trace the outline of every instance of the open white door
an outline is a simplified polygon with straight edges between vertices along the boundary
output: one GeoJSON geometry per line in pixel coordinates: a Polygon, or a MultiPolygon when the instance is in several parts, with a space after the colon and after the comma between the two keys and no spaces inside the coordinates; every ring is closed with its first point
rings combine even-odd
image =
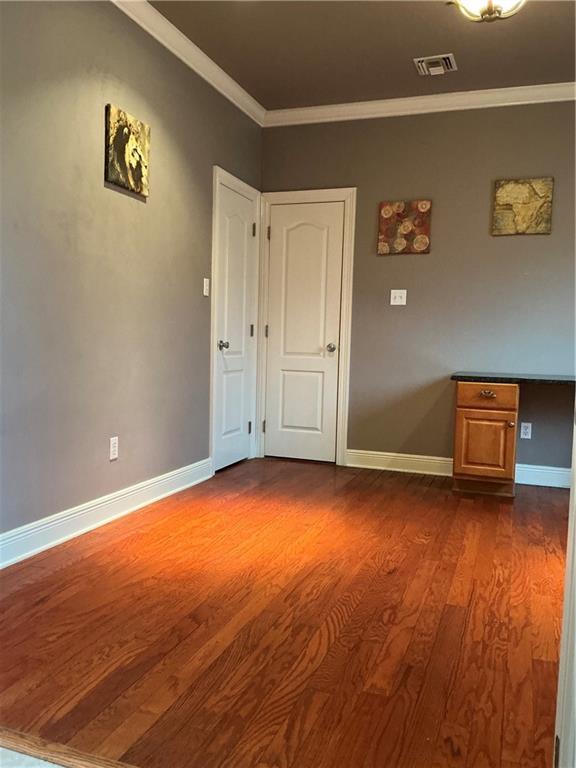
{"type": "Polygon", "coordinates": [[[213,357],[212,450],[215,471],[253,455],[253,439],[256,398],[256,341],[258,266],[258,236],[259,192],[216,167],[214,178],[213,268],[212,273],[213,306],[212,353],[213,357]]]}
{"type": "Polygon", "coordinates": [[[277,204],[270,205],[270,228],[268,307],[268,338],[266,384],[266,418],[265,451],[266,455],[329,461],[336,460],[336,443],[340,330],[344,219],[344,201],[277,204]]]}

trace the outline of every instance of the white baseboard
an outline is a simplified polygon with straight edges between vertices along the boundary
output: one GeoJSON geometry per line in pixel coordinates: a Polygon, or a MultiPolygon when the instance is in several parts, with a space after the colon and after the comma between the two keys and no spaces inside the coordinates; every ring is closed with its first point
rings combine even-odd
{"type": "Polygon", "coordinates": [[[212,460],[209,458],[132,486],[7,532],[0,535],[0,568],[3,568],[84,533],[136,510],[153,502],[204,481],[213,476],[212,460]]]}
{"type": "Polygon", "coordinates": [[[523,484],[547,487],[566,488],[571,488],[571,468],[566,468],[541,466],[522,464],[516,464],[516,483],[523,484]]]}
{"type": "Polygon", "coordinates": [[[443,476],[450,476],[452,472],[452,459],[447,458],[396,453],[367,451],[352,449],[347,449],[346,454],[346,462],[347,466],[423,474],[443,476]]]}
{"type": "MultiPolygon", "coordinates": [[[[394,453],[367,451],[352,449],[347,449],[346,454],[346,466],[441,476],[451,476],[453,462],[451,458],[394,453]]],[[[552,467],[521,464],[516,464],[516,482],[520,484],[562,488],[569,488],[571,481],[571,470],[567,468],[552,467]]]]}

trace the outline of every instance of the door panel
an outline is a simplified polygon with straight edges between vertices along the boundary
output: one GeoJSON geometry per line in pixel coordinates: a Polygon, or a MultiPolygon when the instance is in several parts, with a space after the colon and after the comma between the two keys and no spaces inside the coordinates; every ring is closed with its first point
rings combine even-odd
{"type": "Polygon", "coordinates": [[[327,271],[328,267],[327,250],[328,230],[310,224],[299,223],[294,227],[286,229],[285,234],[282,285],[282,304],[280,321],[282,326],[283,356],[306,356],[317,357],[321,356],[325,334],[326,296],[327,271]],[[304,306],[306,311],[301,311],[304,306]]]}
{"type": "Polygon", "coordinates": [[[331,461],[335,460],[336,448],[337,389],[339,356],[340,306],[343,241],[344,204],[340,202],[272,205],[269,277],[269,330],[267,354],[266,425],[265,452],[269,455],[331,461]],[[334,351],[327,350],[329,343],[334,345],[334,351]]]}
{"type": "Polygon", "coordinates": [[[280,400],[282,411],[280,420],[282,429],[311,430],[317,432],[322,432],[323,381],[324,375],[322,371],[282,371],[282,390],[280,400]]]}
{"type": "Polygon", "coordinates": [[[513,479],[515,466],[516,422],[516,412],[477,410],[458,408],[456,418],[454,474],[505,479],[513,479]]]}
{"type": "Polygon", "coordinates": [[[217,246],[215,254],[214,285],[216,304],[216,338],[229,346],[215,350],[216,357],[214,397],[214,465],[216,470],[250,456],[251,450],[250,421],[254,422],[256,369],[256,336],[250,336],[250,325],[256,323],[257,271],[257,252],[256,239],[253,235],[253,224],[257,219],[257,200],[250,199],[220,183],[217,192],[218,199],[217,246]]]}

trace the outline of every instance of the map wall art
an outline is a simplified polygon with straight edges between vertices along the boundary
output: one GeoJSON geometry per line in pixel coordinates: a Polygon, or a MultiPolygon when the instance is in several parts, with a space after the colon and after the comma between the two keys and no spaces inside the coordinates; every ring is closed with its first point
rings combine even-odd
{"type": "Polygon", "coordinates": [[[514,180],[497,180],[495,186],[492,227],[492,235],[498,236],[505,235],[530,234],[550,234],[551,228],[553,189],[554,181],[552,177],[542,177],[514,180]]]}
{"type": "Polygon", "coordinates": [[[422,200],[398,201],[388,201],[380,203],[379,212],[378,255],[401,254],[421,254],[430,252],[431,200],[422,200]]]}
{"type": "Polygon", "coordinates": [[[145,123],[138,120],[128,113],[108,103],[106,107],[106,147],[105,178],[107,182],[147,198],[149,192],[148,174],[149,166],[150,129],[145,123]]]}

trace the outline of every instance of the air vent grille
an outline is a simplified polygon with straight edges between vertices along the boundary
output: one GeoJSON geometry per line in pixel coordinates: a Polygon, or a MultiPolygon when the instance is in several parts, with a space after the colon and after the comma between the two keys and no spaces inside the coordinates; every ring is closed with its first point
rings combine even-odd
{"type": "Polygon", "coordinates": [[[425,57],[414,58],[413,60],[416,68],[419,75],[424,76],[430,76],[442,75],[458,70],[454,55],[452,53],[425,57]]]}

